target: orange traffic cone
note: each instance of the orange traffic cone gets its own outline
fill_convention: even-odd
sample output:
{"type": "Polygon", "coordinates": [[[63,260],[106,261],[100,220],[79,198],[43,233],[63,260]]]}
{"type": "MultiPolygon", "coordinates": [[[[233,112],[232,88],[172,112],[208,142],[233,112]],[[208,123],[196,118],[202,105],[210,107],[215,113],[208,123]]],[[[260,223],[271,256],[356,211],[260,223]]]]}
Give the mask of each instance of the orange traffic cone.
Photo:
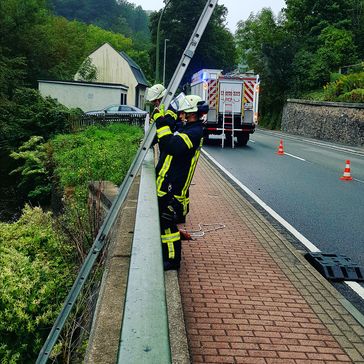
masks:
{"type": "Polygon", "coordinates": [[[340,179],[341,180],[347,181],[351,181],[353,178],[351,177],[350,168],[350,160],[346,160],[346,167],[345,167],[343,175],[340,179]]]}
{"type": "Polygon", "coordinates": [[[280,143],[278,149],[279,150],[275,153],[279,155],[284,155],[283,142],[281,138],[280,143]]]}

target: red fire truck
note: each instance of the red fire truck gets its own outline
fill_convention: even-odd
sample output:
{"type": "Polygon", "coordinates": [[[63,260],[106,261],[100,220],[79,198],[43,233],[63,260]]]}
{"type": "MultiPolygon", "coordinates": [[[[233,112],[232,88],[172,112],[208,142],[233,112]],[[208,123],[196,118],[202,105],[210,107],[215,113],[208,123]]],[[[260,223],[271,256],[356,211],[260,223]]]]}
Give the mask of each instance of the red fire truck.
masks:
{"type": "Polygon", "coordinates": [[[237,145],[244,146],[247,144],[250,134],[254,133],[258,118],[259,84],[259,75],[249,74],[229,74],[223,75],[222,70],[216,69],[203,69],[193,75],[191,83],[191,93],[198,95],[208,102],[209,108],[207,119],[204,130],[206,143],[212,135],[218,135],[221,139],[223,148],[225,143],[231,144],[233,148],[236,140],[237,145]]]}

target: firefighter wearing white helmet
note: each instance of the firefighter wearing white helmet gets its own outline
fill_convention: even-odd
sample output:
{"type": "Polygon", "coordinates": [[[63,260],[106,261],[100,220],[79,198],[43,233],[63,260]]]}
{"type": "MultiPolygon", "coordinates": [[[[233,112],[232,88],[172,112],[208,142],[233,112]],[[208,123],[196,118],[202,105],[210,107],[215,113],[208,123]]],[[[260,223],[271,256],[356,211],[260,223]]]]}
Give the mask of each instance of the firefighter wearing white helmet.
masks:
{"type": "Polygon", "coordinates": [[[162,117],[166,117],[168,116],[170,123],[174,125],[176,118],[177,120],[177,115],[172,108],[166,111],[164,106],[161,102],[166,93],[165,87],[161,84],[156,84],[147,89],[146,96],[146,100],[152,103],[154,107],[154,109],[150,117],[150,121],[151,123],[155,122],[158,118],[162,117]]]}
{"type": "Polygon", "coordinates": [[[206,106],[199,96],[195,95],[188,95],[179,101],[178,111],[186,113],[186,121],[179,130],[173,132],[169,123],[162,118],[156,119],[157,134],[160,152],[160,158],[156,168],[157,176],[157,190],[160,214],[162,249],[165,270],[174,269],[178,269],[180,265],[181,253],[181,236],[177,226],[178,220],[184,217],[188,211],[188,192],[200,153],[203,139],[203,129],[200,117],[201,110],[205,110],[206,106]]]}
{"type": "Polygon", "coordinates": [[[146,100],[152,102],[159,101],[160,104],[161,99],[165,96],[166,92],[166,91],[165,87],[161,84],[155,84],[147,90],[146,96],[146,100]]]}

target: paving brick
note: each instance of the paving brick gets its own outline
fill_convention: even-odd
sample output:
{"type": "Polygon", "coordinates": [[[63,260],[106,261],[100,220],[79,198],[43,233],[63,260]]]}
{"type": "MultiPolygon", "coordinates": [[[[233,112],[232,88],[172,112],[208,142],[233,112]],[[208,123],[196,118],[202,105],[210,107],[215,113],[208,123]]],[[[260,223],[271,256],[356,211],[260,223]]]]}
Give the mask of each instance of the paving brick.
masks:
{"type": "Polygon", "coordinates": [[[302,352],[290,352],[284,351],[282,352],[278,352],[278,356],[283,359],[307,359],[307,357],[306,353],[302,352]]]}
{"type": "Polygon", "coordinates": [[[334,361],[336,359],[334,355],[330,354],[318,353],[307,353],[308,358],[313,360],[317,360],[334,361]]]}

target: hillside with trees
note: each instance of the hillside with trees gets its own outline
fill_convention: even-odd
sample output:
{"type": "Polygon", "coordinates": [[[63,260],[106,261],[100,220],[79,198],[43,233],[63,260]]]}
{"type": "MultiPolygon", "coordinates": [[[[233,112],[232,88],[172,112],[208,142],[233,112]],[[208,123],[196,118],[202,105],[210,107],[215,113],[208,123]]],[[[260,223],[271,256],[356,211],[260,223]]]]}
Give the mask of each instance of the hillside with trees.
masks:
{"type": "Polygon", "coordinates": [[[150,34],[148,26],[148,17],[146,13],[141,7],[124,0],[101,0],[50,0],[50,7],[56,15],[62,16],[70,20],[77,20],[87,24],[91,24],[112,32],[121,34],[133,40],[135,49],[140,50],[151,49],[150,34]]]}

